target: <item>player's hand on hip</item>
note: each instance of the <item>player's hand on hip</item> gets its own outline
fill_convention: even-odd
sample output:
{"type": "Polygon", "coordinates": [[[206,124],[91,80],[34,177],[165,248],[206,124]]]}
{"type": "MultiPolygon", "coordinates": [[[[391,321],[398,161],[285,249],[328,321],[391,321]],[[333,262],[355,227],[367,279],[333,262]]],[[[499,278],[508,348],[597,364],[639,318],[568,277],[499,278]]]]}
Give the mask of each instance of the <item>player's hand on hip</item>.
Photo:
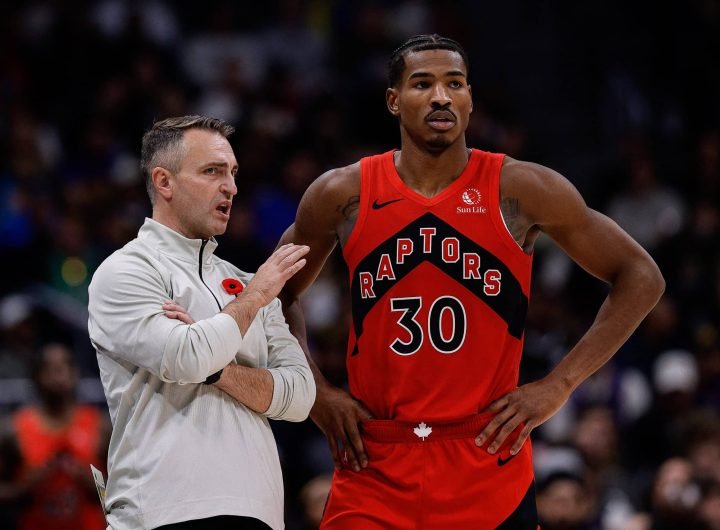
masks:
{"type": "Polygon", "coordinates": [[[305,255],[309,252],[310,248],[305,245],[298,245],[290,243],[278,247],[271,255],[259,268],[244,290],[245,294],[253,293],[259,296],[264,306],[271,302],[279,293],[287,281],[306,265],[305,255]]]}
{"type": "Polygon", "coordinates": [[[512,456],[518,453],[534,428],[542,424],[555,414],[567,400],[569,396],[568,391],[559,387],[547,379],[543,379],[519,387],[491,403],[483,412],[496,412],[495,416],[475,439],[476,446],[482,446],[489,440],[488,452],[492,454],[498,451],[507,438],[521,425],[522,429],[510,449],[512,456]]]}
{"type": "Polygon", "coordinates": [[[162,307],[166,317],[179,320],[184,323],[189,325],[194,323],[193,319],[183,307],[171,300],[167,300],[162,307]]]}
{"type": "Polygon", "coordinates": [[[351,397],[347,392],[328,384],[318,385],[316,401],[309,415],[323,432],[327,438],[335,467],[339,469],[345,466],[357,471],[367,467],[368,459],[360,433],[360,422],[372,418],[371,414],[362,404],[351,397]]]}

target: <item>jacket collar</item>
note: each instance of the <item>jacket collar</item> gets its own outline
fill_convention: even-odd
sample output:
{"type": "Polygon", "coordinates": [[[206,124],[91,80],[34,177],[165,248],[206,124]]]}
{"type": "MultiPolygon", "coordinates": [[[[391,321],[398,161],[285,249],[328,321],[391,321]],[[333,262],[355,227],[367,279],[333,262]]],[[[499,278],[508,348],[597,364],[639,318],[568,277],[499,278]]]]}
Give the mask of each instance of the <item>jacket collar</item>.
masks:
{"type": "Polygon", "coordinates": [[[146,218],[138,233],[138,238],[164,254],[185,260],[197,263],[202,248],[203,263],[208,264],[218,244],[214,236],[208,240],[196,239],[189,239],[172,229],[150,218],[146,218]]]}

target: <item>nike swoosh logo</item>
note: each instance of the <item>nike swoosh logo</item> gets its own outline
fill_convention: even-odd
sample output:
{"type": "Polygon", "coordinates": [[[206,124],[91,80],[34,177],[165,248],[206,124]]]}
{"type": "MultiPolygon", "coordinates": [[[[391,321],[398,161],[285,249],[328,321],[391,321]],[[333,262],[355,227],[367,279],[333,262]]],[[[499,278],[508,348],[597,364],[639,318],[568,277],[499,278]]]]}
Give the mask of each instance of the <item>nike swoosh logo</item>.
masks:
{"type": "Polygon", "coordinates": [[[390,200],[385,202],[379,203],[377,199],[373,202],[372,207],[374,209],[380,209],[388,205],[399,201],[403,199],[401,198],[397,198],[399,199],[390,200]]]}
{"type": "Polygon", "coordinates": [[[498,466],[503,466],[517,456],[517,454],[513,455],[511,454],[508,458],[504,459],[503,460],[501,456],[498,456],[497,463],[498,466]]]}

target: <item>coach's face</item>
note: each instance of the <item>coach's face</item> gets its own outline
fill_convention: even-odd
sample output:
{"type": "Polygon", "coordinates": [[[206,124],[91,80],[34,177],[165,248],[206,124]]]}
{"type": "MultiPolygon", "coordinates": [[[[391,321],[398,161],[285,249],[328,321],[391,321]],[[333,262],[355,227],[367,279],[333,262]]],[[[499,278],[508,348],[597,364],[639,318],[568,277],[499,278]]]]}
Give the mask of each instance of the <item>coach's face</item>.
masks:
{"type": "Polygon", "coordinates": [[[392,114],[399,118],[402,132],[419,145],[434,150],[445,149],[464,136],[473,107],[471,90],[467,78],[467,68],[460,54],[454,51],[441,49],[410,52],[404,56],[405,68],[401,80],[397,86],[387,90],[386,97],[388,108],[392,114]]]}
{"type": "Polygon", "coordinates": [[[206,239],[224,233],[229,220],[233,197],[238,193],[235,181],[238,165],[231,146],[226,138],[214,131],[202,129],[191,129],[185,132],[181,152],[182,161],[178,171],[168,176],[169,194],[168,201],[176,226],[172,227],[189,238],[206,239]]]}

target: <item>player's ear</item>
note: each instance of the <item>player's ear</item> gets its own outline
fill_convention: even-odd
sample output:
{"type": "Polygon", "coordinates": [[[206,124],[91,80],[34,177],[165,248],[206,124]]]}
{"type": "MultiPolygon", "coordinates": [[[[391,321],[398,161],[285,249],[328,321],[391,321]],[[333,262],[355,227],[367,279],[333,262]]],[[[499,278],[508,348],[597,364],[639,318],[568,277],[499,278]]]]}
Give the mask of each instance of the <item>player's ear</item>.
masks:
{"type": "Polygon", "coordinates": [[[468,91],[471,99],[470,107],[470,111],[472,114],[473,108],[472,89],[471,86],[472,85],[468,85],[468,91]]]}
{"type": "Polygon", "coordinates": [[[400,113],[399,106],[399,95],[397,89],[393,88],[388,88],[386,91],[386,103],[389,111],[393,116],[398,117],[400,113]]]}
{"type": "Polygon", "coordinates": [[[156,194],[161,196],[168,201],[172,196],[172,174],[167,169],[157,166],[152,169],[151,177],[156,194]]]}

